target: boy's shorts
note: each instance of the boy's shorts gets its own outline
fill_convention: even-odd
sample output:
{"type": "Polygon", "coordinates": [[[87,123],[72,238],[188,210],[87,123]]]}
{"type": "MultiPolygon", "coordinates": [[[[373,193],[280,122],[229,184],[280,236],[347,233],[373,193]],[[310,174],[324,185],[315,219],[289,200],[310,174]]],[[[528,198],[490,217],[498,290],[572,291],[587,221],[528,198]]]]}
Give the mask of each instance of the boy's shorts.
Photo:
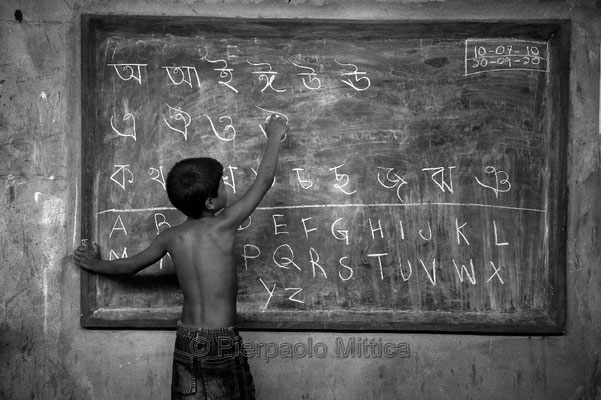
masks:
{"type": "Polygon", "coordinates": [[[236,327],[217,329],[198,329],[178,322],[174,354],[171,392],[172,400],[179,399],[193,400],[208,399],[237,399],[246,400],[255,399],[255,390],[246,355],[243,349],[243,342],[236,327]]]}

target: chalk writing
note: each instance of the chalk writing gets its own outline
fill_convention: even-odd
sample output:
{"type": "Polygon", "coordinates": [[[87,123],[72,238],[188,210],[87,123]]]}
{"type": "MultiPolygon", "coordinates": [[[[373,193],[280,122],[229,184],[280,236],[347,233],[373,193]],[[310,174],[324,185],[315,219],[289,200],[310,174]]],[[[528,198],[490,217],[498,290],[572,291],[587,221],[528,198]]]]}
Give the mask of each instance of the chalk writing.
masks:
{"type": "Polygon", "coordinates": [[[243,250],[242,257],[244,261],[245,270],[246,269],[248,269],[248,259],[254,259],[258,258],[261,254],[261,253],[260,249],[256,246],[251,244],[245,244],[243,250]],[[252,254],[248,252],[251,248],[254,253],[255,254],[252,254]]]}
{"type": "Polygon", "coordinates": [[[458,219],[455,219],[455,226],[457,242],[458,245],[461,245],[462,241],[467,245],[469,245],[470,244],[468,240],[463,232],[463,228],[467,225],[467,222],[462,224],[463,225],[459,225],[458,219]]]}
{"type": "MultiPolygon", "coordinates": [[[[436,287],[440,282],[440,271],[447,271],[450,266],[458,283],[463,284],[475,285],[479,283],[490,285],[495,284],[504,285],[503,268],[492,260],[483,260],[485,268],[480,267],[480,274],[478,274],[475,261],[471,256],[464,259],[450,258],[445,263],[436,257],[417,257],[413,260],[386,249],[375,250],[374,245],[379,241],[387,241],[398,234],[384,228],[383,220],[379,218],[367,218],[367,226],[348,225],[344,218],[340,217],[327,224],[327,228],[333,240],[348,246],[353,239],[366,237],[362,230],[367,232],[371,240],[361,251],[358,256],[364,266],[372,268],[378,280],[384,281],[391,278],[394,270],[398,272],[399,282],[407,282],[420,277],[413,265],[418,265],[422,277],[429,286],[436,287]]],[[[244,243],[240,256],[246,271],[265,256],[270,257],[274,267],[292,273],[307,273],[313,280],[337,280],[341,282],[349,282],[357,277],[357,263],[353,259],[356,250],[350,247],[347,253],[338,257],[335,265],[323,262],[320,249],[312,245],[306,247],[306,257],[298,258],[296,248],[299,244],[282,243],[264,255],[263,244],[244,243]]],[[[304,285],[291,285],[284,283],[271,283],[258,277],[266,291],[262,312],[266,311],[276,296],[282,296],[286,301],[304,305],[308,294],[304,285]]],[[[470,237],[481,237],[482,233],[472,232],[467,222],[455,218],[448,232],[453,232],[456,237],[450,238],[448,233],[443,235],[455,242],[457,246],[470,246],[470,237]]],[[[317,238],[323,241],[323,236],[318,235],[323,226],[318,219],[311,215],[298,215],[300,231],[307,241],[317,238]]],[[[271,213],[269,217],[271,221],[273,235],[285,237],[295,234],[291,229],[290,215],[282,213],[271,213]]],[[[429,221],[425,221],[422,227],[415,222],[409,231],[413,238],[426,241],[441,240],[429,221]]],[[[109,237],[129,234],[127,225],[120,212],[112,221],[109,237]]],[[[154,211],[153,218],[154,229],[157,233],[171,226],[163,212],[154,211]]],[[[499,239],[499,224],[493,219],[492,234],[496,246],[507,246],[510,244],[499,239]]],[[[402,220],[397,226],[404,232],[401,236],[403,240],[407,238],[407,231],[402,220]]],[[[116,258],[118,254],[113,251],[111,257],[116,258]]],[[[397,202],[396,206],[408,206],[397,202]]],[[[125,248],[123,257],[128,256],[125,248]]],[[[159,268],[164,267],[161,260],[159,268]]],[[[246,225],[251,226],[250,220],[246,225]]]]}
{"type": "Polygon", "coordinates": [[[309,239],[309,233],[312,232],[317,231],[317,228],[310,228],[307,226],[308,222],[313,218],[311,217],[306,217],[301,219],[301,222],[303,226],[306,238],[309,239]]]}
{"type": "Polygon", "coordinates": [[[509,175],[504,171],[497,171],[495,167],[491,166],[487,166],[485,169],[485,173],[494,175],[494,185],[487,185],[483,183],[476,176],[475,178],[478,184],[486,188],[491,189],[495,193],[495,197],[499,198],[499,193],[503,193],[508,192],[511,188],[511,184],[509,181],[509,175]]]}
{"type": "Polygon", "coordinates": [[[430,221],[427,222],[428,228],[426,236],[423,232],[425,231],[422,229],[421,228],[418,232],[419,236],[423,239],[427,241],[430,241],[432,238],[432,230],[431,226],[430,221]]]}
{"type": "Polygon", "coordinates": [[[409,270],[407,276],[405,276],[405,274],[404,270],[402,266],[402,262],[400,256],[398,259],[398,267],[402,278],[404,282],[406,282],[410,279],[413,272],[412,265],[410,260],[407,260],[406,259],[409,270]]]}
{"type": "Polygon", "coordinates": [[[496,276],[498,280],[501,284],[505,284],[505,283],[502,278],[499,274],[501,267],[499,267],[497,268],[494,263],[495,262],[489,261],[490,264],[494,272],[493,273],[488,279],[486,282],[487,283],[493,279],[496,276]]]}
{"type": "Polygon", "coordinates": [[[125,247],[124,246],[122,253],[120,257],[112,248],[109,250],[109,260],[113,261],[111,260],[122,258],[128,258],[127,248],[125,247]]]}
{"type": "Polygon", "coordinates": [[[124,122],[125,121],[130,120],[132,121],[132,126],[131,128],[127,127],[125,133],[123,133],[118,130],[115,126],[113,120],[113,116],[111,116],[110,123],[113,130],[117,135],[125,137],[132,137],[136,142],[136,134],[135,117],[130,113],[125,113],[123,117],[124,122]]]}
{"type": "Polygon", "coordinates": [[[432,272],[430,273],[423,260],[420,257],[419,262],[423,269],[426,273],[428,278],[432,285],[432,286],[436,286],[437,281],[436,274],[436,259],[432,258],[432,272]]]}
{"type": "Polygon", "coordinates": [[[329,168],[330,171],[334,171],[336,180],[338,182],[344,182],[341,184],[337,183],[333,185],[333,186],[341,191],[346,195],[350,195],[356,192],[356,190],[349,191],[343,187],[347,186],[350,182],[350,180],[348,175],[347,174],[343,174],[338,172],[338,169],[344,166],[344,164],[342,164],[335,167],[329,168]]]}
{"type": "MultiPolygon", "coordinates": [[[[392,208],[396,207],[400,208],[429,207],[474,207],[492,209],[519,211],[547,214],[547,210],[543,208],[534,208],[487,204],[473,203],[432,202],[425,202],[423,203],[381,203],[377,204],[369,203],[319,204],[286,205],[278,206],[258,206],[255,210],[262,211],[287,210],[309,209],[362,208],[392,208]]],[[[134,213],[155,211],[168,210],[175,210],[175,207],[151,207],[147,208],[113,208],[96,211],[96,215],[100,215],[119,212],[126,213],[134,213]]]]}
{"type": "Polygon", "coordinates": [[[280,268],[289,269],[288,265],[292,265],[299,271],[303,270],[294,262],[294,254],[293,250],[289,244],[284,243],[276,248],[273,254],[273,262],[280,268]],[[281,255],[282,251],[284,255],[281,255]],[[289,254],[289,256],[285,255],[289,254]]]}
{"type": "MultiPolygon", "coordinates": [[[[172,107],[168,104],[167,104],[169,111],[169,120],[172,121],[181,121],[184,125],[179,127],[183,129],[179,129],[171,125],[169,121],[165,118],[164,119],[165,124],[171,129],[176,132],[181,133],[186,141],[188,137],[188,133],[187,129],[191,122],[191,116],[186,112],[178,108],[172,107]]],[[[179,126],[182,124],[178,122],[179,126]]]]}
{"type": "Polygon", "coordinates": [[[374,253],[372,254],[367,254],[367,257],[376,257],[378,261],[378,262],[380,277],[383,281],[384,277],[382,262],[382,257],[386,256],[389,254],[387,253],[374,253]]]}
{"type": "Polygon", "coordinates": [[[124,225],[122,220],[121,215],[118,215],[113,226],[109,235],[109,239],[110,238],[112,237],[114,232],[117,231],[123,231],[124,235],[128,236],[127,235],[127,231],[124,225]]]}
{"type": "Polygon", "coordinates": [[[544,72],[550,72],[549,53],[549,42],[541,41],[512,39],[504,38],[483,38],[481,39],[467,39],[465,42],[465,71],[464,75],[468,75],[486,72],[509,70],[522,70],[544,72]]]}
{"type": "Polygon", "coordinates": [[[394,189],[396,186],[396,194],[399,200],[403,202],[400,192],[402,186],[407,184],[407,181],[406,181],[394,172],[394,168],[377,167],[381,169],[386,170],[385,181],[384,183],[379,171],[377,178],[379,183],[384,187],[388,189],[394,189]]]}
{"type": "Polygon", "coordinates": [[[343,263],[343,259],[344,261],[348,260],[348,256],[344,256],[339,259],[339,262],[340,266],[344,268],[346,273],[349,275],[345,276],[347,277],[343,276],[343,271],[341,270],[338,271],[338,275],[341,281],[345,282],[346,281],[350,280],[353,276],[354,272],[352,268],[347,264],[343,263]]]}
{"type": "Polygon", "coordinates": [[[351,87],[357,91],[363,91],[368,89],[371,85],[371,80],[366,76],[362,76],[368,74],[365,72],[360,72],[358,68],[355,64],[347,63],[342,63],[336,60],[335,61],[337,64],[342,66],[355,68],[353,72],[346,72],[341,75],[345,77],[352,76],[354,79],[354,81],[348,78],[341,79],[341,81],[351,87]],[[357,86],[358,83],[362,84],[359,86],[357,86]],[[363,87],[360,86],[364,85],[363,87]]]}
{"type": "Polygon", "coordinates": [[[327,275],[325,270],[324,269],[318,262],[320,259],[320,257],[316,250],[312,247],[310,247],[309,251],[310,257],[310,261],[312,269],[312,275],[314,279],[316,276],[316,268],[319,270],[324,278],[327,279],[327,275]]]}
{"type": "Polygon", "coordinates": [[[311,71],[309,72],[301,72],[296,75],[302,77],[302,81],[305,87],[310,90],[316,90],[321,88],[321,80],[318,78],[314,68],[309,67],[300,65],[292,62],[292,64],[297,67],[303,69],[311,71]]]}
{"type": "Polygon", "coordinates": [[[262,93],[269,88],[270,89],[276,92],[281,93],[286,91],[286,89],[277,89],[273,87],[273,82],[278,74],[275,70],[274,72],[270,63],[253,63],[247,60],[248,64],[254,66],[263,67],[267,66],[267,70],[263,69],[259,71],[253,71],[252,74],[259,74],[259,80],[265,80],[265,86],[261,90],[262,93]]]}
{"type": "Polygon", "coordinates": [[[311,180],[303,179],[301,176],[301,171],[304,171],[304,168],[296,168],[292,169],[297,173],[297,179],[302,188],[306,190],[311,188],[313,186],[313,182],[311,180]]]}
{"type": "Polygon", "coordinates": [[[114,168],[118,169],[111,175],[110,179],[118,185],[125,191],[126,183],[133,183],[134,179],[134,175],[129,168],[131,166],[128,164],[121,165],[114,165],[114,168]],[[118,177],[119,174],[121,174],[120,179],[118,177]],[[128,176],[128,178],[125,177],[128,176]]]}
{"type": "Polygon", "coordinates": [[[422,171],[435,171],[431,175],[432,181],[440,188],[442,192],[446,192],[447,190],[453,194],[453,183],[451,170],[455,168],[455,166],[450,166],[452,167],[448,167],[448,177],[449,178],[445,179],[445,168],[443,167],[423,168],[422,171]]]}
{"type": "MultiPolygon", "coordinates": [[[[163,230],[167,229],[171,227],[171,225],[167,220],[166,216],[162,213],[154,213],[154,222],[157,235],[163,230]]],[[[166,257],[163,257],[159,262],[159,269],[163,269],[164,263],[166,257]]],[[[167,256],[170,260],[172,256],[168,253],[167,252],[167,256]]]]}
{"type": "Polygon", "coordinates": [[[379,237],[382,238],[384,237],[383,230],[381,224],[381,222],[378,218],[377,224],[375,227],[373,222],[371,218],[368,219],[370,230],[371,236],[375,241],[376,237],[376,233],[379,233],[379,237]]]}
{"type": "Polygon", "coordinates": [[[274,228],[274,235],[285,234],[286,234],[290,233],[286,230],[284,230],[287,225],[288,224],[278,223],[277,219],[285,216],[282,214],[273,214],[272,217],[274,228]],[[282,230],[278,228],[283,227],[282,230]]]}
{"type": "MultiPolygon", "coordinates": [[[[218,84],[222,85],[228,88],[236,93],[238,93],[237,89],[231,85],[233,78],[233,68],[228,68],[228,64],[226,60],[210,60],[205,55],[204,59],[210,63],[215,64],[223,63],[223,66],[220,68],[215,68],[214,71],[218,71],[221,79],[228,79],[226,80],[222,80],[218,81],[218,84]]],[[[229,45],[228,48],[229,50],[229,45]]]]}
{"type": "Polygon", "coordinates": [[[199,88],[200,86],[200,79],[197,72],[196,67],[191,66],[165,67],[161,67],[166,70],[168,76],[171,83],[177,86],[185,83],[191,88],[193,88],[193,79],[195,79],[195,82],[199,88]]]}
{"type": "Polygon", "coordinates": [[[238,231],[242,231],[249,228],[252,224],[252,216],[249,216],[246,221],[244,221],[238,228],[237,227],[238,231]]]}
{"type": "Polygon", "coordinates": [[[141,85],[142,83],[141,68],[147,66],[147,64],[124,63],[122,64],[107,64],[108,66],[112,66],[120,79],[124,81],[128,81],[132,79],[136,81],[141,85]]]}
{"type": "Polygon", "coordinates": [[[217,137],[221,140],[226,141],[230,141],[234,140],[236,135],[236,131],[232,123],[232,118],[229,116],[222,116],[219,118],[219,122],[222,123],[225,121],[228,121],[223,130],[223,134],[220,132],[218,132],[210,116],[203,114],[208,120],[211,126],[212,130],[216,137],[217,137]],[[228,138],[225,134],[228,130],[232,132],[231,133],[228,138]]]}
{"type": "Polygon", "coordinates": [[[252,244],[244,244],[244,249],[242,253],[242,257],[244,260],[244,269],[248,269],[248,259],[252,259],[257,258],[261,255],[261,250],[256,246],[252,244]],[[255,254],[251,254],[247,252],[251,249],[252,249],[254,253],[255,254]]]}
{"type": "Polygon", "coordinates": [[[497,227],[496,221],[494,219],[493,221],[493,225],[495,241],[495,245],[498,246],[506,246],[510,243],[506,242],[499,242],[497,227]]]}
{"type": "Polygon", "coordinates": [[[465,265],[461,264],[461,268],[459,268],[455,260],[452,260],[453,266],[454,266],[458,277],[461,283],[464,281],[464,273],[466,274],[467,278],[472,285],[476,285],[476,280],[473,262],[470,258],[469,263],[471,270],[471,274],[465,265]]]}
{"type": "Polygon", "coordinates": [[[137,58],[143,59],[147,59],[148,58],[148,54],[147,45],[145,41],[141,40],[137,40],[136,43],[137,58]]]}
{"type": "Polygon", "coordinates": [[[295,296],[303,290],[303,288],[284,288],[285,291],[295,291],[293,294],[288,297],[288,300],[299,303],[304,304],[305,302],[301,300],[294,298],[294,296],[295,296]]]}
{"type": "Polygon", "coordinates": [[[166,190],[165,177],[164,179],[163,168],[161,165],[158,169],[153,167],[150,167],[148,171],[151,180],[158,182],[164,190],[166,190]]]}
{"type": "Polygon", "coordinates": [[[240,51],[237,45],[230,45],[228,44],[226,48],[227,52],[227,58],[230,59],[234,59],[238,58],[238,55],[234,54],[231,54],[235,51],[236,52],[240,51]]]}
{"type": "Polygon", "coordinates": [[[266,302],[264,306],[262,307],[263,311],[265,311],[272,297],[276,287],[276,284],[274,284],[272,289],[271,292],[265,283],[260,277],[259,280],[263,285],[267,291],[269,295],[269,297],[266,302]]]}
{"type": "Polygon", "coordinates": [[[167,221],[166,216],[162,213],[154,213],[154,218],[155,226],[157,233],[157,234],[161,232],[161,228],[165,226],[165,229],[172,227],[171,226],[167,221]]]}
{"type": "Polygon", "coordinates": [[[236,184],[235,180],[234,171],[238,169],[237,168],[230,165],[228,165],[227,169],[228,173],[224,172],[223,181],[225,185],[231,188],[234,194],[236,193],[236,184]]]}
{"type": "Polygon", "coordinates": [[[338,229],[336,228],[339,222],[343,221],[343,218],[338,218],[331,226],[331,232],[333,237],[337,240],[344,241],[346,245],[349,245],[349,231],[346,229],[338,229]]]}

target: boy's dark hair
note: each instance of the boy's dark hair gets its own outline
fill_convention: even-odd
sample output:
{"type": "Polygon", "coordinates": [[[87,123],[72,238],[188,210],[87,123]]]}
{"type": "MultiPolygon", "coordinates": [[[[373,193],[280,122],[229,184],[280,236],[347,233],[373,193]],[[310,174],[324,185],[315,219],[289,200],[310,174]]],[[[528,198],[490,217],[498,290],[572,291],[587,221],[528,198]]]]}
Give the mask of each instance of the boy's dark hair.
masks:
{"type": "Polygon", "coordinates": [[[187,216],[191,218],[200,218],[205,208],[205,203],[208,198],[217,197],[220,183],[223,173],[223,165],[214,159],[213,158],[192,158],[181,160],[174,165],[168,174],[166,184],[166,188],[169,199],[173,205],[187,216]]]}

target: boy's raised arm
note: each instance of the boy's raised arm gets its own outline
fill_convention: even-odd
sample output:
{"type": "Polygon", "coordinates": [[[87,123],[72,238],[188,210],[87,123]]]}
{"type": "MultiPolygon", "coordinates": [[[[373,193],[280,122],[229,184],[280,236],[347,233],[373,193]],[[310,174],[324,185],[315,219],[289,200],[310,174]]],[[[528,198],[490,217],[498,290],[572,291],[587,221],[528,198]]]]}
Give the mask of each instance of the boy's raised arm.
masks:
{"type": "Polygon", "coordinates": [[[76,265],[91,272],[110,275],[127,275],[134,274],[158,261],[167,253],[164,236],[159,235],[148,247],[139,253],[131,257],[112,260],[101,260],[97,243],[93,244],[93,249],[83,245],[76,249],[73,256],[76,265]]]}
{"type": "Polygon", "coordinates": [[[239,226],[256,208],[267,191],[273,183],[276,171],[281,142],[289,127],[283,118],[275,115],[272,115],[266,124],[265,129],[268,139],[265,151],[255,179],[245,194],[237,201],[226,207],[222,213],[223,217],[234,226],[239,226]]]}

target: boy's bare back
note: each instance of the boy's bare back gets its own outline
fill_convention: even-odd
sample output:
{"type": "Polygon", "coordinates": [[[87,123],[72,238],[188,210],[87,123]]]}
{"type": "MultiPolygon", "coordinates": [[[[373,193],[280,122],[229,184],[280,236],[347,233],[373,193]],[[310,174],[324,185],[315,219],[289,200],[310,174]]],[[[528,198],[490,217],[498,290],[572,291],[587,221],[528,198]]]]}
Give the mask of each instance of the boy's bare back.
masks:
{"type": "Polygon", "coordinates": [[[183,224],[163,232],[167,237],[167,245],[184,298],[181,320],[186,325],[195,326],[211,329],[232,326],[236,324],[236,298],[238,286],[236,269],[233,254],[236,228],[232,229],[218,216],[205,216],[197,220],[189,220],[183,224]]]}
{"type": "Polygon", "coordinates": [[[132,257],[109,261],[101,260],[96,246],[92,250],[83,245],[74,252],[75,263],[83,268],[94,272],[108,274],[133,274],[155,263],[168,253],[171,257],[184,298],[181,320],[186,325],[209,329],[229,327],[236,324],[237,276],[233,253],[236,233],[237,229],[254,210],[273,183],[281,141],[288,130],[286,122],[274,115],[270,119],[265,128],[268,138],[267,145],[255,180],[244,195],[237,201],[229,205],[223,179],[219,183],[219,188],[217,194],[207,199],[201,216],[194,218],[189,217],[184,223],[161,232],[147,248],[132,257]]]}

